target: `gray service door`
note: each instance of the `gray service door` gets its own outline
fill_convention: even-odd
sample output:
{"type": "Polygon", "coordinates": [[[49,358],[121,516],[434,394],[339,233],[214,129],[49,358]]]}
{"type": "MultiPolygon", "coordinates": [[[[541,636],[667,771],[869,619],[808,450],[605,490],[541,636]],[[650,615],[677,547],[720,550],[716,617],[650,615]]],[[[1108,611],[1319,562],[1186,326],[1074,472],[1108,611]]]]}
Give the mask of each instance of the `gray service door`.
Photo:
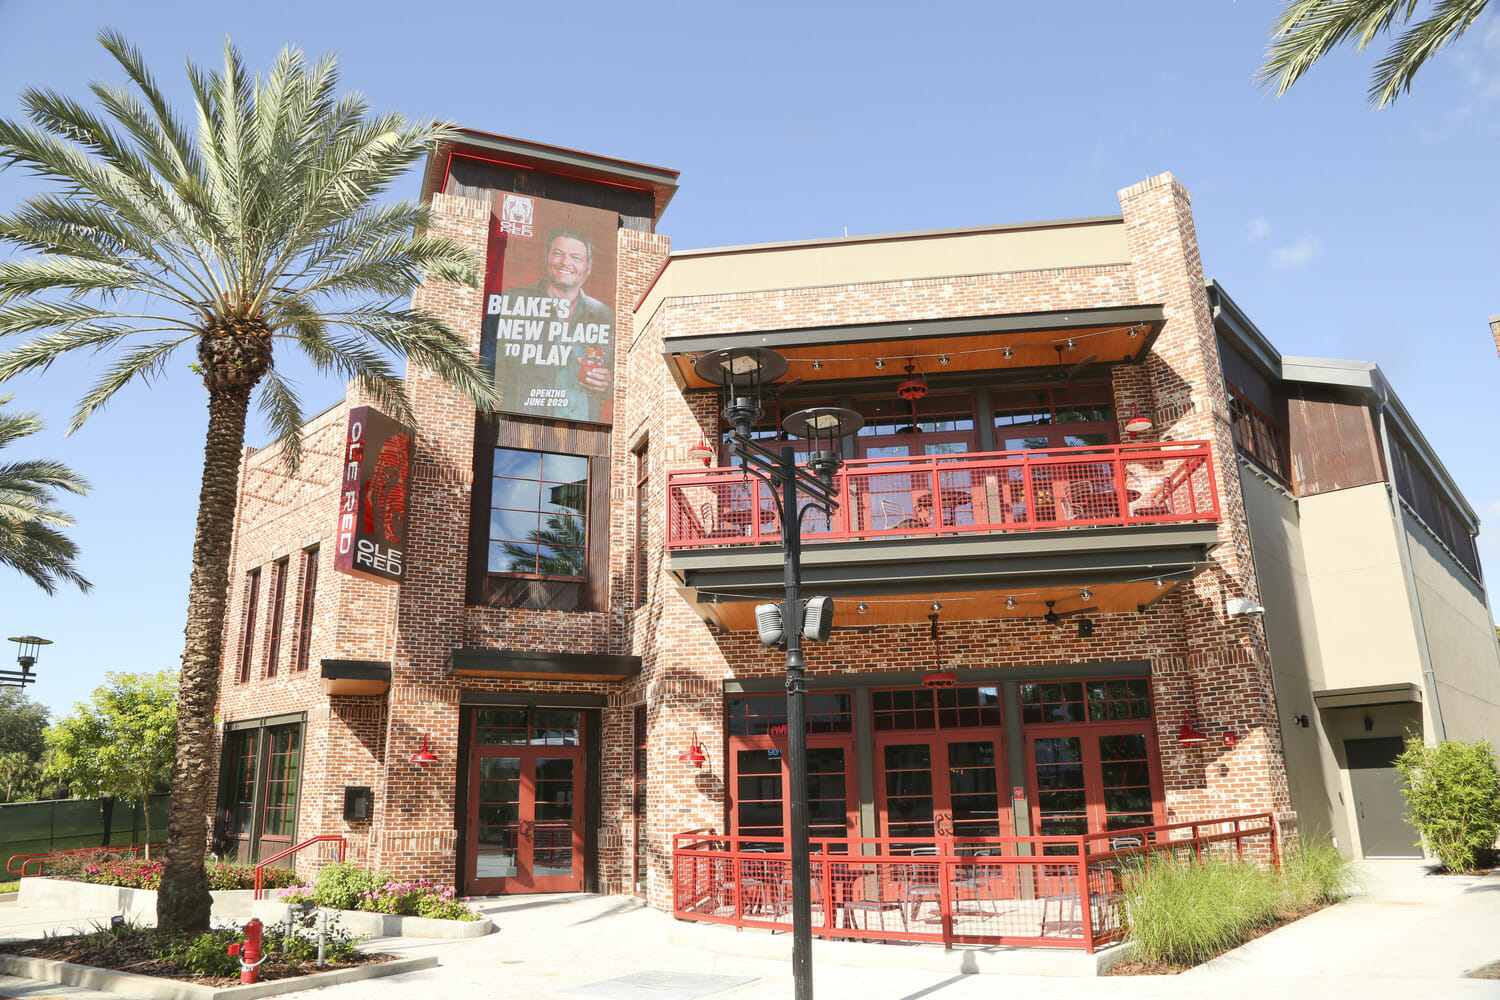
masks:
{"type": "Polygon", "coordinates": [[[1422,856],[1417,844],[1419,838],[1415,829],[1404,819],[1405,806],[1402,790],[1404,782],[1394,767],[1394,760],[1404,749],[1404,740],[1400,738],[1345,739],[1344,744],[1351,786],[1355,802],[1363,856],[1367,858],[1414,858],[1422,856]]]}

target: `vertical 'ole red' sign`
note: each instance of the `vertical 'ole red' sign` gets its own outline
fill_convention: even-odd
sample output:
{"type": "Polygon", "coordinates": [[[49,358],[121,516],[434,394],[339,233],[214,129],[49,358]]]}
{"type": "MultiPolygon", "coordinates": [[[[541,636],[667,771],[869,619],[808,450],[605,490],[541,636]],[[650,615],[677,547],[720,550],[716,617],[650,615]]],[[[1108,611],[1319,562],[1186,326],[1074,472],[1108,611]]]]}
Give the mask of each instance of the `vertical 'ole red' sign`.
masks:
{"type": "Polygon", "coordinates": [[[407,485],[412,449],[412,432],[406,427],[368,406],[351,409],[347,429],[336,543],[335,570],[349,575],[382,582],[401,582],[404,573],[407,532],[406,507],[407,485]]]}

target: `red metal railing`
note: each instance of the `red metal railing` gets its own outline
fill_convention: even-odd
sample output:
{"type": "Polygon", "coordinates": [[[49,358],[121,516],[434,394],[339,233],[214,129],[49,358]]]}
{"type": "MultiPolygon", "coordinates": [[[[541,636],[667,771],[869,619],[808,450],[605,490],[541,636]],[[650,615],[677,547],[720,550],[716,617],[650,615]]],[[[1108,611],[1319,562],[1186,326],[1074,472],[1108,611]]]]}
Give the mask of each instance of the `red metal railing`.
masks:
{"type": "MultiPolygon", "coordinates": [[[[1217,521],[1219,501],[1207,442],[1173,442],[1074,448],[847,461],[836,477],[840,508],[833,518],[809,511],[804,520],[804,539],[809,542],[1047,530],[1093,526],[1120,526],[1217,521]]],[[[780,526],[770,488],[736,467],[669,472],[667,544],[672,549],[779,543],[780,526]]]]}
{"type": "Polygon", "coordinates": [[[347,844],[345,837],[338,835],[320,835],[301,842],[263,861],[256,866],[254,874],[254,899],[263,899],[263,887],[264,869],[270,865],[314,844],[329,842],[335,844],[335,861],[344,862],[347,844]]]}
{"type": "MultiPolygon", "coordinates": [[[[1074,948],[1089,951],[1124,937],[1124,884],[1128,868],[1167,853],[1197,858],[1223,850],[1280,866],[1279,844],[1272,815],[1266,813],[1068,837],[903,838],[855,838],[812,841],[811,867],[812,933],[829,938],[881,941],[931,941],[946,945],[1014,945],[1074,948]]],[[[791,927],[791,862],[783,841],[717,835],[699,829],[673,836],[674,917],[770,930],[791,927]]]]}
{"type": "Polygon", "coordinates": [[[7,860],[6,871],[24,878],[43,875],[46,861],[64,858],[85,858],[94,857],[104,860],[111,860],[149,856],[150,850],[159,850],[165,847],[165,841],[124,845],[115,845],[54,851],[28,855],[13,855],[7,860]],[[30,871],[27,867],[36,864],[36,870],[30,871]]]}

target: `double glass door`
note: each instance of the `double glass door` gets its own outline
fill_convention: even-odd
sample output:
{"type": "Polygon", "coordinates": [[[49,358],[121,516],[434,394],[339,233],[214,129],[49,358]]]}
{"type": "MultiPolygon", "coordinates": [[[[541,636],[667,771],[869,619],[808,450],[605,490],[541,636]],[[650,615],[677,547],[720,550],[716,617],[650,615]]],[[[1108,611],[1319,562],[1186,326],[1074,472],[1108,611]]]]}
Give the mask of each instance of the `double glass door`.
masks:
{"type": "Polygon", "coordinates": [[[1002,809],[998,777],[1004,764],[994,736],[975,733],[923,738],[908,734],[886,736],[877,741],[879,812],[883,819],[884,836],[896,839],[908,837],[921,840],[949,837],[981,837],[1007,835],[1012,831],[1008,811],[1002,809]]]}
{"type": "Polygon", "coordinates": [[[536,892],[580,891],[584,888],[585,860],[586,776],[579,713],[538,710],[485,709],[477,712],[475,746],[470,750],[467,853],[465,892],[472,895],[536,892]]]}
{"type": "MultiPolygon", "coordinates": [[[[789,820],[788,779],[785,740],[735,740],[731,745],[730,804],[732,830],[742,838],[740,850],[784,851],[789,820]]],[[[813,840],[846,838],[856,834],[855,787],[852,746],[848,741],[810,738],[807,749],[809,837],[813,840]]]]}
{"type": "Polygon", "coordinates": [[[1159,804],[1153,791],[1152,775],[1156,770],[1154,734],[1149,730],[1100,732],[1096,727],[1050,730],[1044,735],[1028,735],[1029,766],[1035,787],[1032,821],[1037,836],[1067,836],[1148,826],[1158,823],[1159,804]]]}

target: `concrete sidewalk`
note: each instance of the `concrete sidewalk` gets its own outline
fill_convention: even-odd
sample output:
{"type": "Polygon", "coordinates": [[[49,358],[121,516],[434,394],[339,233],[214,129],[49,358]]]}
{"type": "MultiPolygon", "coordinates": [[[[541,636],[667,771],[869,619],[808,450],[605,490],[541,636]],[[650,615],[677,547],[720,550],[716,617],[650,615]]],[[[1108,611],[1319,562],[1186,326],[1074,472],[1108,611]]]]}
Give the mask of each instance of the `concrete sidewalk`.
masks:
{"type": "MultiPolygon", "coordinates": [[[[1000,992],[1041,1000],[1083,997],[1144,998],[1327,1000],[1354,994],[1365,1000],[1500,997],[1500,980],[1464,980],[1463,973],[1500,959],[1500,874],[1479,878],[1432,878],[1417,862],[1366,862],[1366,889],[1353,899],[1280,929],[1182,976],[1085,978],[1025,974],[997,975],[966,972],[1030,953],[996,948],[983,956],[933,947],[814,942],[814,991],[819,1000],[992,1000],[1000,992]]],[[[440,966],[423,972],[293,994],[299,1000],[374,1000],[421,995],[454,999],[500,995],[542,1000],[782,1000],[792,995],[789,936],[685,924],[624,897],[538,895],[490,900],[484,907],[500,929],[489,937],[453,942],[384,939],[370,943],[374,950],[439,956],[440,966]]],[[[102,997],[106,995],[0,978],[0,997],[102,997]]],[[[47,916],[0,905],[0,939],[17,937],[12,928],[44,925],[47,916]]]]}

